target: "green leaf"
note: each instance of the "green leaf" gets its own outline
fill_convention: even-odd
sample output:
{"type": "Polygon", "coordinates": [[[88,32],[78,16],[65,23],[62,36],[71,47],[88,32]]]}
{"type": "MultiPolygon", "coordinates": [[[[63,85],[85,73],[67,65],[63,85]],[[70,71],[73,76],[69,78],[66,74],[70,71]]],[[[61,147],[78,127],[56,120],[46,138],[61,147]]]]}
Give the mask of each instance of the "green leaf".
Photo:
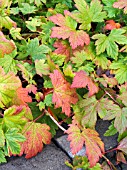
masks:
{"type": "Polygon", "coordinates": [[[126,36],[122,35],[123,34],[125,33],[125,30],[121,29],[114,29],[110,32],[109,36],[107,36],[104,34],[96,34],[92,36],[92,39],[97,39],[96,42],[95,41],[97,55],[98,55],[104,52],[105,51],[107,51],[108,56],[109,56],[114,59],[116,59],[118,55],[118,45],[116,44],[127,44],[127,40],[126,36]]]}
{"type": "Polygon", "coordinates": [[[9,155],[10,150],[12,154],[19,154],[20,152],[21,147],[20,146],[19,142],[24,142],[26,139],[22,134],[18,133],[18,129],[15,128],[9,129],[8,130],[5,134],[6,141],[6,145],[8,152],[9,155]]]}
{"type": "Polygon", "coordinates": [[[6,161],[4,152],[0,149],[0,163],[6,163],[8,161],[6,161]]]}
{"type": "Polygon", "coordinates": [[[45,59],[46,58],[46,54],[50,51],[49,47],[45,45],[40,45],[39,47],[39,39],[37,38],[35,38],[31,40],[27,47],[27,55],[26,53],[27,57],[29,54],[31,56],[33,61],[35,61],[36,59],[40,60],[38,59],[45,59]]]}
{"type": "Polygon", "coordinates": [[[21,82],[19,78],[14,75],[14,73],[10,72],[6,74],[4,72],[2,68],[0,66],[0,107],[2,108],[9,105],[11,103],[13,96],[14,98],[15,92],[19,87],[21,87],[21,82]]]}
{"type": "Polygon", "coordinates": [[[14,7],[9,10],[11,10],[10,13],[14,15],[15,15],[19,14],[19,8],[17,7],[14,8],[14,7]]]}
{"type": "Polygon", "coordinates": [[[4,126],[7,128],[15,128],[22,129],[22,128],[26,123],[29,120],[33,120],[33,116],[32,118],[31,110],[27,107],[22,105],[20,106],[13,106],[9,108],[4,111],[3,123],[3,127],[4,126]]]}
{"type": "Polygon", "coordinates": [[[118,105],[114,105],[114,109],[113,107],[112,110],[107,111],[107,113],[105,117],[104,116],[104,120],[110,120],[115,119],[114,122],[114,126],[121,135],[126,129],[127,127],[127,108],[125,107],[124,107],[121,109],[118,105]]]}
{"type": "Polygon", "coordinates": [[[1,126],[0,127],[0,148],[4,146],[5,144],[5,136],[1,126]]]}
{"type": "Polygon", "coordinates": [[[36,7],[34,6],[32,6],[27,3],[22,3],[22,7],[18,9],[23,13],[23,15],[34,13],[35,13],[36,9],[36,7]]]}
{"type": "Polygon", "coordinates": [[[51,80],[45,80],[44,83],[44,87],[47,88],[53,88],[53,86],[51,80]]]}
{"type": "Polygon", "coordinates": [[[127,65],[122,62],[113,62],[115,63],[111,63],[110,68],[110,69],[114,70],[115,76],[115,77],[117,80],[119,84],[124,84],[122,83],[127,82],[127,65]]]}
{"type": "Polygon", "coordinates": [[[102,54],[98,55],[100,56],[96,56],[96,57],[93,61],[97,66],[102,68],[103,69],[107,69],[108,67],[108,63],[109,65],[108,58],[107,60],[106,55],[102,54]]]}
{"type": "Polygon", "coordinates": [[[49,94],[45,96],[44,102],[46,106],[51,106],[52,104],[52,94],[49,94]]]}
{"type": "Polygon", "coordinates": [[[23,78],[29,82],[31,84],[36,84],[34,80],[33,81],[33,76],[36,74],[34,65],[32,64],[30,64],[26,62],[26,64],[25,62],[22,66],[22,64],[18,64],[18,66],[22,72],[22,74],[23,78]]]}
{"type": "Polygon", "coordinates": [[[62,66],[66,58],[66,56],[65,55],[53,53],[50,57],[53,62],[59,66],[62,66]]]}
{"type": "Polygon", "coordinates": [[[6,74],[7,73],[11,71],[14,72],[15,76],[16,75],[18,70],[17,63],[19,63],[10,56],[12,55],[5,55],[4,58],[0,58],[0,66],[2,66],[6,74]]]}
{"type": "Polygon", "coordinates": [[[105,132],[104,136],[112,136],[116,134],[117,133],[117,129],[114,127],[114,123],[113,120],[110,126],[109,126],[107,131],[105,132]]]}
{"type": "Polygon", "coordinates": [[[107,0],[103,0],[101,1],[105,4],[104,9],[105,10],[107,11],[109,19],[110,18],[117,16],[116,15],[116,13],[117,15],[119,10],[114,8],[113,7],[114,2],[116,2],[116,0],[109,0],[111,1],[107,0]]]}
{"type": "Polygon", "coordinates": [[[22,28],[16,28],[12,27],[10,30],[10,33],[14,40],[15,38],[15,40],[18,39],[20,40],[23,39],[20,33],[21,29],[22,28]]]}
{"type": "Polygon", "coordinates": [[[37,26],[40,26],[41,24],[41,19],[37,18],[33,18],[31,17],[30,16],[29,21],[26,21],[26,25],[29,30],[33,32],[36,32],[37,30],[37,26]]]}
{"type": "Polygon", "coordinates": [[[40,76],[44,75],[48,75],[49,73],[49,68],[48,64],[46,64],[44,59],[39,59],[41,60],[35,60],[35,65],[36,73],[40,75],[40,76]]]}
{"type": "Polygon", "coordinates": [[[8,29],[11,29],[13,26],[16,27],[16,23],[12,20],[9,18],[11,17],[9,17],[5,14],[2,16],[0,16],[0,28],[3,28],[4,27],[8,29]]]}
{"type": "Polygon", "coordinates": [[[106,17],[106,12],[101,10],[104,9],[101,7],[103,7],[100,2],[101,1],[97,0],[91,1],[90,6],[88,6],[85,0],[75,0],[73,1],[77,4],[75,6],[77,7],[78,11],[79,12],[75,12],[73,15],[74,17],[77,21],[77,22],[81,23],[80,27],[79,27],[80,29],[89,30],[91,29],[91,22],[100,22],[104,21],[104,20],[106,17]]]}

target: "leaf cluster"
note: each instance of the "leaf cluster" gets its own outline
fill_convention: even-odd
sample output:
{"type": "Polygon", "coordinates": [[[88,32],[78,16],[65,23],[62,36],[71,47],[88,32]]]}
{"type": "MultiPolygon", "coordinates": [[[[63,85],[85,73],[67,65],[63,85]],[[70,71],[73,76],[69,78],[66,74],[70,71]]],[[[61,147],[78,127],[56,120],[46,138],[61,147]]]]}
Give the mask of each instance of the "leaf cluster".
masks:
{"type": "Polygon", "coordinates": [[[99,161],[105,154],[104,144],[95,128],[98,119],[109,120],[111,123],[104,135],[111,136],[117,133],[118,137],[117,156],[119,160],[125,163],[124,154],[127,154],[126,148],[127,138],[127,38],[127,7],[126,0],[73,0],[16,0],[12,1],[8,0],[0,0],[0,137],[0,163],[6,162],[6,156],[25,154],[27,159],[32,157],[43,150],[44,144],[49,144],[59,126],[67,134],[72,153],[75,154],[85,145],[86,149],[86,156],[82,157],[75,157],[73,164],[67,163],[72,169],[80,168],[98,170],[103,168],[99,161]],[[69,125],[67,131],[61,127],[61,121],[69,125]]]}

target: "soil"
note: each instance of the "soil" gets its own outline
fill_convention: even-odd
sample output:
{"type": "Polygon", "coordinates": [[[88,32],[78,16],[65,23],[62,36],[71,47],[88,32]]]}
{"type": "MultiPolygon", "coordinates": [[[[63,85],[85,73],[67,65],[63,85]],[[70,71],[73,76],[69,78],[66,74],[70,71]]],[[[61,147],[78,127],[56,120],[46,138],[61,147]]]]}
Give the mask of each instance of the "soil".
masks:
{"type": "MultiPolygon", "coordinates": [[[[59,130],[57,133],[57,134],[50,145],[46,145],[41,153],[40,153],[36,156],[30,159],[26,160],[24,156],[20,157],[14,157],[8,158],[8,163],[0,165],[0,170],[70,170],[70,168],[65,165],[65,160],[71,161],[72,155],[70,154],[70,150],[68,141],[66,141],[66,135],[63,136],[63,132],[59,130]]],[[[102,140],[105,144],[105,149],[106,151],[110,149],[114,148],[118,145],[117,138],[117,134],[113,136],[109,137],[106,137],[103,135],[108,128],[111,122],[107,121],[98,120],[97,122],[96,129],[99,133],[102,140]]],[[[117,165],[116,162],[116,155],[115,151],[113,152],[111,152],[105,155],[115,166],[116,168],[116,170],[127,170],[127,165],[125,164],[121,164],[117,165]]],[[[101,163],[102,162],[105,160],[101,159],[101,163]]]]}

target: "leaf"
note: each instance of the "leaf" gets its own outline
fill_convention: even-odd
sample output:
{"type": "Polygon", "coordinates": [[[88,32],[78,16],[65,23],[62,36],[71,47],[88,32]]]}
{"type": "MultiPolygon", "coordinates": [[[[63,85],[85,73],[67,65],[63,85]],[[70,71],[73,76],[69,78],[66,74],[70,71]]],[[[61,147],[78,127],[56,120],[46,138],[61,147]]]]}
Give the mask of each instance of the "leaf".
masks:
{"type": "Polygon", "coordinates": [[[127,153],[127,137],[125,137],[125,138],[121,140],[117,148],[117,149],[123,151],[126,155],[127,153]]]}
{"type": "Polygon", "coordinates": [[[29,94],[30,93],[32,92],[34,94],[38,93],[37,92],[37,87],[34,85],[30,84],[26,86],[26,88],[29,94]]]}
{"type": "Polygon", "coordinates": [[[70,145],[72,153],[72,154],[76,154],[79,150],[80,151],[83,146],[84,142],[85,143],[86,149],[86,154],[88,157],[90,163],[90,167],[92,167],[96,165],[96,164],[99,160],[99,158],[101,158],[104,152],[104,145],[100,138],[99,139],[99,134],[94,130],[86,128],[83,129],[81,133],[81,131],[78,127],[78,126],[74,124],[70,124],[69,126],[70,126],[68,130],[66,130],[66,132],[68,135],[68,140],[70,141],[70,145]]]}
{"type": "Polygon", "coordinates": [[[125,36],[121,34],[124,34],[125,32],[125,30],[121,29],[114,29],[110,32],[109,36],[107,36],[104,34],[96,34],[92,36],[92,39],[97,39],[96,42],[95,41],[97,55],[101,54],[102,53],[106,50],[108,55],[112,57],[110,58],[116,59],[116,58],[118,55],[118,45],[116,44],[127,44],[127,40],[125,36]]]}
{"type": "Polygon", "coordinates": [[[113,20],[107,20],[106,22],[106,26],[104,28],[105,30],[109,30],[116,29],[120,28],[122,26],[118,23],[117,23],[113,20]]]}
{"type": "Polygon", "coordinates": [[[119,0],[116,2],[114,2],[113,7],[115,8],[124,9],[124,13],[127,14],[127,1],[125,0],[119,0]]]}
{"type": "Polygon", "coordinates": [[[4,111],[3,124],[3,126],[6,126],[6,128],[15,128],[22,129],[26,122],[30,121],[28,120],[33,120],[33,117],[31,111],[28,107],[20,105],[21,106],[13,106],[9,108],[4,111]]]}
{"type": "Polygon", "coordinates": [[[28,14],[35,13],[36,9],[36,7],[34,6],[29,5],[31,4],[26,3],[22,3],[22,7],[18,9],[20,9],[20,10],[23,14],[24,15],[28,14]]]}
{"type": "Polygon", "coordinates": [[[0,163],[6,163],[8,161],[6,161],[4,152],[0,149],[0,163]]]}
{"type": "Polygon", "coordinates": [[[5,54],[4,57],[5,58],[0,58],[0,67],[1,65],[4,69],[5,73],[7,73],[11,71],[15,74],[17,74],[18,69],[17,64],[18,62],[12,58],[11,53],[10,55],[8,54],[9,55],[5,54]]]}
{"type": "MultiPolygon", "coordinates": [[[[109,109],[109,111],[111,110],[113,106],[113,102],[110,100],[103,98],[101,100],[97,100],[94,95],[93,97],[92,95],[92,97],[84,99],[78,102],[78,105],[80,109],[83,112],[81,118],[80,117],[81,121],[81,124],[86,127],[95,128],[96,123],[97,119],[97,113],[101,119],[105,117],[109,109]]],[[[79,111],[76,113],[76,117],[77,115],[79,111]]]]}
{"type": "Polygon", "coordinates": [[[108,110],[107,113],[107,115],[102,119],[107,120],[111,120],[115,118],[114,122],[114,126],[121,135],[126,129],[127,127],[127,117],[126,112],[127,114],[127,108],[125,107],[122,108],[122,109],[117,105],[113,104],[115,105],[112,107],[115,107],[111,109],[113,110],[108,110]]]}
{"type": "Polygon", "coordinates": [[[6,74],[4,72],[2,68],[0,66],[0,107],[2,108],[9,105],[12,101],[12,99],[15,95],[15,91],[20,87],[21,87],[21,82],[19,78],[15,76],[12,72],[10,72],[6,74]]]}
{"type": "Polygon", "coordinates": [[[62,112],[65,112],[66,115],[69,116],[71,112],[70,108],[71,106],[71,104],[77,104],[75,103],[79,100],[78,99],[75,89],[72,89],[70,83],[65,80],[63,76],[58,70],[54,70],[54,73],[51,73],[50,76],[54,89],[52,100],[52,101],[55,105],[56,108],[62,107],[62,112]]]}
{"type": "Polygon", "coordinates": [[[31,96],[28,95],[28,90],[25,88],[19,87],[16,91],[16,93],[12,101],[13,104],[16,105],[23,105],[27,106],[27,104],[28,102],[32,102],[32,100],[31,96]]]}
{"type": "Polygon", "coordinates": [[[117,164],[121,163],[121,162],[125,164],[127,164],[127,161],[126,160],[123,152],[117,152],[117,164]]]}
{"type": "Polygon", "coordinates": [[[50,56],[51,60],[55,63],[53,64],[57,64],[58,66],[62,66],[66,58],[66,56],[65,55],[52,53],[50,56]]]}
{"type": "Polygon", "coordinates": [[[8,54],[12,52],[15,48],[15,45],[13,41],[11,40],[7,40],[2,32],[0,30],[0,58],[4,57],[4,54],[8,54]]]}
{"type": "Polygon", "coordinates": [[[9,4],[9,0],[0,0],[0,8],[4,8],[8,6],[9,4]]]}
{"type": "Polygon", "coordinates": [[[104,20],[106,17],[106,12],[104,11],[102,12],[103,7],[100,2],[99,0],[92,0],[90,4],[90,6],[88,6],[85,0],[74,0],[75,4],[76,3],[75,5],[78,10],[78,11],[72,14],[72,15],[77,22],[81,23],[82,24],[78,27],[81,29],[90,31],[89,30],[91,29],[91,22],[100,22],[104,21],[104,20]]]}
{"type": "Polygon", "coordinates": [[[116,0],[109,0],[111,1],[107,0],[102,0],[102,2],[107,6],[104,6],[104,11],[105,9],[108,14],[108,17],[111,18],[115,17],[118,12],[118,9],[113,8],[113,5],[116,0]]]}
{"type": "Polygon", "coordinates": [[[46,144],[50,144],[51,138],[51,133],[49,132],[50,128],[48,125],[44,124],[36,123],[32,122],[28,122],[25,126],[22,132],[26,138],[26,141],[21,145],[21,149],[20,156],[24,154],[22,153],[26,154],[25,158],[29,159],[30,158],[36,155],[37,155],[37,153],[42,151],[43,147],[43,143],[46,144]]]}
{"type": "Polygon", "coordinates": [[[90,39],[88,34],[82,30],[77,30],[76,32],[77,22],[75,20],[70,17],[71,16],[66,15],[66,11],[65,13],[64,11],[65,17],[61,14],[57,14],[53,16],[52,15],[49,19],[57,25],[59,26],[57,26],[52,28],[52,31],[51,38],[58,38],[58,39],[62,38],[64,40],[68,38],[69,38],[70,46],[71,44],[72,49],[74,49],[78,46],[84,46],[84,44],[88,45],[90,43],[90,39]]]}
{"type": "Polygon", "coordinates": [[[104,136],[112,136],[116,134],[117,133],[117,129],[114,127],[114,122],[112,122],[112,124],[107,128],[109,129],[105,132],[104,136]]]}
{"type": "Polygon", "coordinates": [[[127,91],[123,92],[119,97],[118,95],[118,99],[122,100],[122,102],[126,107],[127,105],[127,91]]]}
{"type": "Polygon", "coordinates": [[[89,92],[89,96],[91,96],[96,93],[97,93],[99,89],[98,86],[97,87],[88,75],[87,77],[87,74],[83,71],[82,70],[80,71],[75,73],[75,78],[74,76],[73,82],[71,86],[71,88],[82,88],[88,86],[89,92]]]}
{"type": "Polygon", "coordinates": [[[36,72],[32,70],[35,70],[35,66],[33,66],[33,65],[26,62],[26,63],[23,64],[23,65],[19,63],[18,66],[20,69],[22,73],[22,77],[26,80],[27,80],[29,84],[36,84],[34,80],[33,81],[33,77],[36,73],[36,72]]]}
{"type": "Polygon", "coordinates": [[[3,16],[1,14],[0,19],[0,29],[2,29],[4,27],[8,29],[12,29],[10,28],[15,27],[15,29],[17,25],[15,21],[14,23],[13,19],[12,21],[11,18],[7,16],[8,15],[4,13],[3,16]]]}
{"type": "Polygon", "coordinates": [[[20,152],[21,147],[20,146],[19,142],[24,142],[26,139],[22,134],[18,133],[18,129],[14,128],[10,129],[9,128],[5,134],[6,142],[6,146],[8,151],[8,155],[10,151],[12,154],[19,154],[20,152]]]}
{"type": "Polygon", "coordinates": [[[115,77],[117,80],[119,84],[124,84],[122,83],[127,82],[127,66],[122,62],[114,62],[113,64],[112,62],[109,68],[116,71],[113,72],[115,73],[115,77]]]}
{"type": "Polygon", "coordinates": [[[44,59],[40,59],[42,60],[35,60],[35,65],[36,73],[42,77],[44,75],[48,75],[49,73],[49,67],[47,63],[46,64],[44,59]]]}
{"type": "Polygon", "coordinates": [[[59,41],[61,40],[57,41],[52,45],[56,48],[57,48],[54,52],[57,54],[61,54],[66,56],[66,60],[67,62],[70,58],[71,54],[71,49],[67,42],[63,41],[59,41]]]}
{"type": "Polygon", "coordinates": [[[10,33],[14,40],[15,39],[16,40],[17,39],[22,40],[23,39],[20,33],[21,29],[22,28],[16,28],[12,27],[10,30],[10,33]]]}
{"type": "MultiPolygon", "coordinates": [[[[2,148],[5,144],[5,137],[4,133],[2,129],[2,127],[0,127],[0,147],[2,148]]],[[[1,151],[1,150],[0,149],[0,151],[1,151]]]]}
{"type": "Polygon", "coordinates": [[[33,18],[31,17],[30,16],[29,21],[26,21],[26,25],[29,30],[33,32],[36,32],[37,31],[37,27],[41,25],[41,19],[37,18],[33,18]]]}
{"type": "Polygon", "coordinates": [[[95,64],[103,69],[107,69],[109,64],[109,62],[105,55],[103,54],[98,55],[100,56],[96,56],[96,57],[93,61],[95,64]]]}
{"type": "Polygon", "coordinates": [[[40,60],[38,59],[45,59],[46,58],[46,54],[50,51],[49,47],[45,45],[40,45],[39,47],[39,39],[37,38],[33,38],[35,39],[30,40],[29,44],[27,46],[27,52],[26,56],[30,55],[31,56],[33,61],[35,61],[36,59],[40,60]]]}

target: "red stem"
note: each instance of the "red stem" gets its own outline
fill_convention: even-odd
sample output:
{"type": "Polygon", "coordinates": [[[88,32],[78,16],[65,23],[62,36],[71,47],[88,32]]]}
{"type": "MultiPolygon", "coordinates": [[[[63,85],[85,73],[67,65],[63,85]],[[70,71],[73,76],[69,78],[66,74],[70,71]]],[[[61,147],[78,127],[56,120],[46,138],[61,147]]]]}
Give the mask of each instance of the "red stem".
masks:
{"type": "Polygon", "coordinates": [[[42,117],[45,113],[44,111],[42,114],[37,117],[34,121],[35,122],[42,117]]]}

